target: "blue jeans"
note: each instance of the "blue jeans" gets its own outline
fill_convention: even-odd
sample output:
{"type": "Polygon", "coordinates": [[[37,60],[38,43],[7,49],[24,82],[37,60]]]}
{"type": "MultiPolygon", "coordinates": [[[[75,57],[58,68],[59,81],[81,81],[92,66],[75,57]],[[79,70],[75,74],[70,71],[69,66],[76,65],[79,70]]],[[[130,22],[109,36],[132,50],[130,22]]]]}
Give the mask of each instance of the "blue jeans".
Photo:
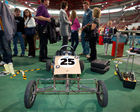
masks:
{"type": "Polygon", "coordinates": [[[20,53],[24,55],[25,53],[25,49],[24,40],[22,36],[22,33],[20,32],[16,32],[16,33],[13,39],[14,49],[13,48],[14,52],[14,55],[17,55],[18,53],[17,45],[18,41],[19,39],[20,41],[21,50],[22,52],[20,53]]]}
{"type": "Polygon", "coordinates": [[[81,37],[82,46],[83,50],[83,54],[87,55],[88,53],[89,55],[89,42],[87,41],[85,41],[85,34],[86,33],[82,32],[81,37]]]}
{"type": "Polygon", "coordinates": [[[74,51],[75,51],[79,43],[78,35],[78,31],[72,31],[71,34],[71,45],[74,49],[74,51]]]}
{"type": "Polygon", "coordinates": [[[12,62],[12,55],[11,46],[10,45],[11,41],[8,41],[4,36],[4,32],[0,30],[0,52],[3,56],[3,61],[8,64],[8,63],[12,62]]]}

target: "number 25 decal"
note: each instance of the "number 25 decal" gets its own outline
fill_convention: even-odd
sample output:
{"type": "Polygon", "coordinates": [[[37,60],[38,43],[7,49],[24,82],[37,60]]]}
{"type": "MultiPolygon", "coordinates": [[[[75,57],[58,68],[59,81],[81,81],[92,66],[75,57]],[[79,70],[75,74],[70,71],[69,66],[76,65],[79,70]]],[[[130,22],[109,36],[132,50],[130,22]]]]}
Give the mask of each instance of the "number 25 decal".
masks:
{"type": "Polygon", "coordinates": [[[61,59],[62,63],[61,61],[60,65],[74,65],[75,63],[74,59],[70,58],[69,59],[65,58],[63,58],[61,59]]]}

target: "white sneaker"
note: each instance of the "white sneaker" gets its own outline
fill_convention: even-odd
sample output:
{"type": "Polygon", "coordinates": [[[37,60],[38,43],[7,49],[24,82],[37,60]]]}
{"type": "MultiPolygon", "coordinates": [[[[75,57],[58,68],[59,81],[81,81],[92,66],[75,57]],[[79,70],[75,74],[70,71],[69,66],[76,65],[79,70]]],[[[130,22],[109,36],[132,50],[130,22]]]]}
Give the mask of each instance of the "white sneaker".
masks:
{"type": "Polygon", "coordinates": [[[9,69],[9,70],[12,75],[15,74],[14,67],[13,68],[13,63],[8,63],[9,69]]]}
{"type": "Polygon", "coordinates": [[[27,57],[32,58],[34,56],[29,56],[27,57]]]}
{"type": "Polygon", "coordinates": [[[3,76],[10,75],[5,72],[5,71],[1,71],[3,72],[0,72],[0,76],[3,76]]]}
{"type": "Polygon", "coordinates": [[[0,62],[0,66],[4,65],[6,63],[2,61],[0,62]]]}
{"type": "Polygon", "coordinates": [[[10,70],[8,64],[4,64],[4,69],[5,69],[4,73],[9,74],[10,74],[10,70]]]}

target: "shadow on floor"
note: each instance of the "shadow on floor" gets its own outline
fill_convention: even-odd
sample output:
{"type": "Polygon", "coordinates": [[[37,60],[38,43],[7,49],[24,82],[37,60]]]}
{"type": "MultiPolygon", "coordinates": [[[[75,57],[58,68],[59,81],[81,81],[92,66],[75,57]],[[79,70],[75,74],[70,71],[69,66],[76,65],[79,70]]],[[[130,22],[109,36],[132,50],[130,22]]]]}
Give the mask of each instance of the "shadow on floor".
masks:
{"type": "MultiPolygon", "coordinates": [[[[21,101],[17,101],[19,102],[12,103],[11,105],[7,105],[7,107],[0,111],[3,112],[27,112],[25,108],[24,107],[23,101],[21,104],[21,101]],[[21,109],[21,107],[22,107],[22,108],[21,109]]],[[[14,102],[14,101],[13,100],[13,102],[14,102]]]]}
{"type": "Polygon", "coordinates": [[[135,106],[132,110],[134,111],[132,112],[139,112],[140,110],[140,105],[135,106]]]}
{"type": "Polygon", "coordinates": [[[50,97],[55,97],[55,101],[53,98],[50,103],[49,100],[50,100],[49,97],[47,101],[45,97],[44,99],[45,96],[48,97],[45,95],[42,95],[37,98],[39,99],[36,99],[36,101],[33,106],[30,110],[32,111],[30,112],[34,111],[33,112],[38,110],[39,111],[44,112],[42,111],[47,110],[49,112],[103,112],[103,108],[99,106],[98,101],[94,99],[90,99],[85,101],[82,100],[82,101],[77,102],[76,106],[75,103],[75,101],[74,103],[69,95],[65,95],[64,97],[59,95],[57,96],[52,96],[50,97]],[[56,103],[57,101],[57,105],[56,103]]]}
{"type": "Polygon", "coordinates": [[[33,58],[25,57],[16,57],[14,58],[13,59],[14,65],[15,67],[24,66],[32,65],[39,62],[38,59],[38,57],[33,58]]]}
{"type": "Polygon", "coordinates": [[[118,90],[122,91],[129,92],[133,91],[133,89],[124,88],[123,86],[123,82],[119,80],[120,79],[116,76],[113,76],[111,77],[106,80],[104,80],[104,81],[106,85],[108,90],[118,90]]]}
{"type": "Polygon", "coordinates": [[[105,56],[104,54],[98,54],[98,57],[104,60],[107,59],[113,59],[114,57],[109,55],[105,56]]]}

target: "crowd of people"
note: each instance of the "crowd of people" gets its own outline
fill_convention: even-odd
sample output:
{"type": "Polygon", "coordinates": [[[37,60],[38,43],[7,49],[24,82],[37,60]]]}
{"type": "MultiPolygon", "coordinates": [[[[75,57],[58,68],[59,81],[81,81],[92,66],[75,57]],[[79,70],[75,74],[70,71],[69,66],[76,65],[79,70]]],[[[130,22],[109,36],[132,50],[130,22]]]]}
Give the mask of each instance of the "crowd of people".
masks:
{"type": "MultiPolygon", "coordinates": [[[[80,24],[75,10],[72,10],[70,15],[69,18],[67,12],[68,6],[68,2],[66,1],[62,1],[61,6],[59,17],[59,24],[55,25],[57,28],[57,25],[60,27],[58,32],[58,30],[57,29],[53,29],[54,27],[54,23],[53,22],[54,18],[48,13],[49,0],[41,0],[41,3],[37,9],[37,11],[35,17],[32,17],[32,14],[30,10],[26,9],[23,13],[23,18],[21,15],[21,10],[17,8],[15,8],[14,13],[14,20],[16,24],[15,26],[17,30],[12,34],[13,38],[5,41],[9,42],[8,46],[5,46],[5,48],[0,48],[5,50],[5,51],[9,48],[10,50],[4,54],[4,52],[0,52],[0,61],[1,61],[5,62],[0,64],[7,64],[12,63],[12,57],[15,56],[21,56],[21,57],[25,56],[25,50],[28,44],[29,46],[28,53],[28,57],[32,58],[36,56],[35,49],[35,45],[34,38],[36,33],[38,34],[40,47],[39,57],[39,61],[44,62],[45,62],[52,57],[48,57],[48,40],[51,40],[52,43],[62,38],[62,46],[64,45],[68,45],[69,39],[70,36],[71,38],[71,45],[75,52],[79,42],[79,30],[81,30],[81,39],[82,47],[83,51],[79,54],[85,56],[89,62],[93,61],[93,60],[97,59],[97,55],[96,44],[99,34],[98,32],[100,19],[101,15],[101,11],[99,8],[95,8],[92,10],[90,9],[90,5],[88,1],[84,1],[83,4],[84,13],[82,21],[82,28],[80,28],[80,24]],[[19,54],[17,45],[19,41],[20,43],[21,49],[21,53],[19,54]],[[10,45],[12,40],[13,42],[13,54],[11,49],[10,45]],[[58,33],[58,35],[60,31],[59,39],[56,39],[56,34],[58,33]],[[5,56],[7,58],[8,56],[9,60],[10,61],[5,60],[5,56]]],[[[1,32],[0,33],[3,35],[0,35],[3,40],[5,37],[5,31],[2,27],[5,25],[1,24],[1,32]]],[[[3,19],[2,16],[4,15],[0,15],[2,24],[3,23],[3,19]]],[[[67,49],[62,49],[65,50],[67,49]]]]}

